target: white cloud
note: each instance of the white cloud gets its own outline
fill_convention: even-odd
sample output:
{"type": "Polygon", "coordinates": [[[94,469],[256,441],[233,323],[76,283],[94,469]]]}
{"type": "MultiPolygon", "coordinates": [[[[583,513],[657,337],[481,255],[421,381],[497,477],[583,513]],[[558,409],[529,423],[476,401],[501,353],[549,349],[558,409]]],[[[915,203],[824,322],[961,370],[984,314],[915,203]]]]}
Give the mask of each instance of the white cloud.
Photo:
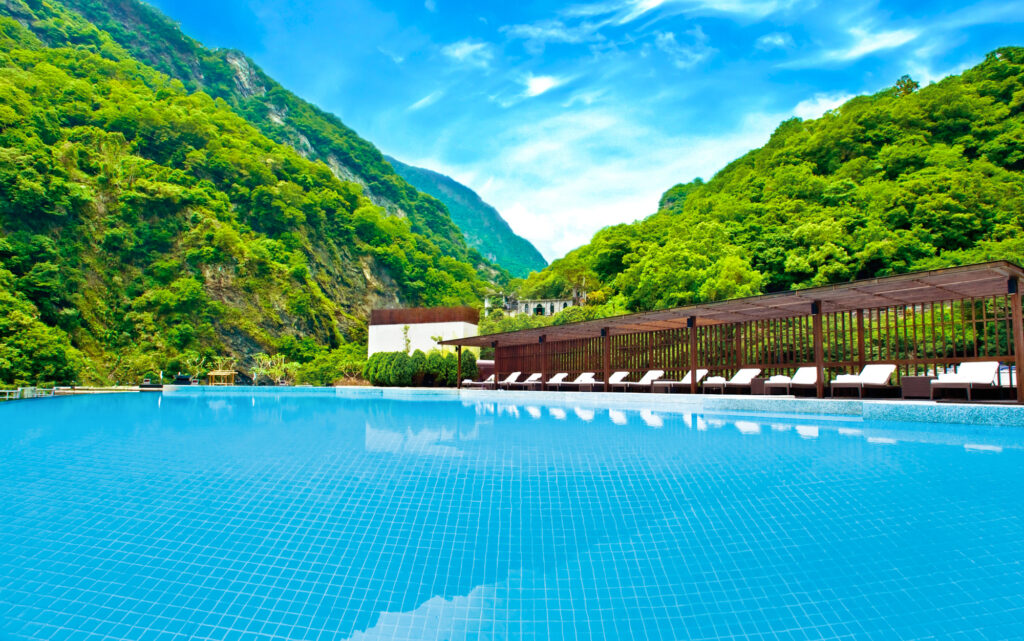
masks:
{"type": "Polygon", "coordinates": [[[438,90],[431,93],[412,104],[406,109],[409,111],[416,111],[434,104],[439,98],[443,96],[444,92],[443,90],[438,90]]]}
{"type": "Polygon", "coordinates": [[[830,55],[840,60],[854,60],[879,51],[899,47],[913,40],[918,37],[920,31],[909,29],[903,29],[873,33],[861,28],[850,28],[849,33],[854,39],[853,45],[843,50],[833,51],[830,55]]]}
{"type": "Polygon", "coordinates": [[[545,20],[535,23],[504,26],[500,30],[510,38],[524,40],[524,47],[531,53],[536,55],[542,53],[547,43],[555,43],[576,44],[603,40],[603,36],[597,33],[599,26],[584,22],[578,25],[570,26],[559,20],[545,20]]]}
{"type": "Polygon", "coordinates": [[[658,49],[668,56],[671,61],[677,68],[688,69],[704,61],[714,54],[716,50],[708,46],[708,38],[699,25],[685,34],[693,39],[689,44],[682,44],[678,42],[674,33],[670,32],[660,32],[656,34],[655,44],[658,49]]]}
{"type": "Polygon", "coordinates": [[[794,46],[793,38],[788,33],[780,32],[776,32],[763,35],[756,40],[755,47],[762,50],[767,51],[775,49],[786,49],[794,46]]]}
{"type": "Polygon", "coordinates": [[[765,143],[785,114],[756,114],[745,119],[733,132],[720,135],[667,136],[663,130],[647,124],[642,114],[608,107],[585,107],[526,123],[498,134],[492,142],[493,155],[483,162],[452,166],[432,158],[415,160],[413,164],[438,170],[473,188],[488,202],[495,206],[516,232],[530,240],[549,259],[557,258],[590,240],[593,234],[604,226],[635,220],[655,213],[660,195],[673,185],[699,176],[707,178],[736,157],[765,143]]]}
{"type": "Polygon", "coordinates": [[[552,76],[536,76],[529,74],[522,79],[525,89],[522,96],[529,97],[534,97],[539,96],[563,84],[567,81],[565,78],[560,78],[552,76]]]}
{"type": "Polygon", "coordinates": [[[472,66],[485,68],[489,66],[495,56],[490,45],[485,42],[474,41],[470,39],[466,39],[444,46],[441,50],[442,54],[451,59],[459,63],[472,66]]]}
{"type": "Polygon", "coordinates": [[[978,64],[981,60],[971,60],[962,62],[945,68],[939,69],[934,68],[919,58],[919,59],[908,62],[906,68],[908,74],[915,80],[919,82],[924,86],[937,82],[948,76],[961,73],[966,69],[978,64]]]}
{"type": "Polygon", "coordinates": [[[831,94],[821,93],[815,94],[812,98],[806,99],[798,103],[793,111],[794,115],[804,120],[815,119],[821,117],[824,113],[840,106],[855,96],[852,94],[839,92],[831,94]]]}
{"type": "Polygon", "coordinates": [[[392,60],[396,64],[402,64],[406,58],[404,56],[393,52],[382,47],[377,47],[378,51],[392,60]]]}
{"type": "Polygon", "coordinates": [[[436,12],[437,10],[436,0],[425,0],[424,7],[430,12],[436,12]]]}
{"type": "Polygon", "coordinates": [[[781,67],[800,69],[818,67],[824,64],[851,62],[877,52],[901,47],[913,41],[919,37],[921,31],[917,29],[901,29],[875,32],[859,27],[847,29],[851,41],[846,47],[820,52],[811,57],[803,58],[782,63],[781,67]]]}
{"type": "Polygon", "coordinates": [[[792,7],[799,0],[610,0],[608,1],[574,5],[562,10],[561,15],[568,17],[606,17],[608,22],[621,25],[634,21],[658,9],[663,9],[668,13],[729,14],[748,19],[761,19],[792,7]]]}
{"type": "Polygon", "coordinates": [[[945,19],[939,21],[932,26],[938,28],[954,31],[978,25],[996,23],[1007,23],[1018,24],[1024,21],[1024,2],[1002,0],[995,2],[989,2],[967,6],[946,15],[945,19]]]}

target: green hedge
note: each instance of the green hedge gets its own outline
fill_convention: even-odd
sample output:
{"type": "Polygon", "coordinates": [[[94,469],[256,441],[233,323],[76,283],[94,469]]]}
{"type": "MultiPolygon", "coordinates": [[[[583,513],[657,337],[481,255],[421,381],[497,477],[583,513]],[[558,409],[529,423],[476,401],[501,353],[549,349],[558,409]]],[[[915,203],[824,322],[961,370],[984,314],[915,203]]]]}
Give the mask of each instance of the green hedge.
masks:
{"type": "MultiPolygon", "coordinates": [[[[411,356],[403,352],[383,352],[372,355],[367,361],[363,369],[363,378],[375,386],[420,386],[455,387],[458,381],[458,362],[455,353],[444,353],[433,349],[428,355],[417,349],[411,356]]],[[[475,379],[478,375],[475,355],[468,351],[462,354],[462,371],[463,379],[475,379]]]]}

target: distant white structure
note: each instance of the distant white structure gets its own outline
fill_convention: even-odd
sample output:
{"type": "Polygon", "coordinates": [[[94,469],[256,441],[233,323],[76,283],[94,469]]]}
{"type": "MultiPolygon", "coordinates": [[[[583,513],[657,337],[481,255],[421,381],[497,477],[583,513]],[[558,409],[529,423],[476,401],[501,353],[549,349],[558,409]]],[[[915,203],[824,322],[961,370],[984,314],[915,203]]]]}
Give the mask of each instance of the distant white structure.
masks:
{"type": "MultiPolygon", "coordinates": [[[[426,353],[440,348],[436,339],[445,340],[478,336],[479,311],[470,307],[442,308],[380,309],[371,311],[368,340],[368,356],[381,352],[412,352],[418,349],[426,353]]],[[[454,351],[454,347],[447,350],[454,351]]]]}
{"type": "Polygon", "coordinates": [[[544,316],[550,316],[570,307],[579,305],[573,298],[545,299],[528,299],[518,300],[512,297],[503,298],[497,297],[493,301],[489,297],[485,302],[485,311],[497,306],[510,316],[522,314],[544,316]]]}

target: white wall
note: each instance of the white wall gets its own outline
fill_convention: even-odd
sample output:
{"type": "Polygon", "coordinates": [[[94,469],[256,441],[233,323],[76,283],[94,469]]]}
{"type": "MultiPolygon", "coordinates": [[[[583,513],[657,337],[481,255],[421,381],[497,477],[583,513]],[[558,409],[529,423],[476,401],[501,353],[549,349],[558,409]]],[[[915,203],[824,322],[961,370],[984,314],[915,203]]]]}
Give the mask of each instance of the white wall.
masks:
{"type": "MultiPolygon", "coordinates": [[[[440,323],[425,323],[408,325],[408,336],[410,343],[409,354],[418,349],[426,353],[439,347],[431,336],[440,336],[444,340],[474,336],[478,335],[478,326],[464,322],[442,322],[440,323]]],[[[370,325],[368,337],[368,356],[378,352],[399,352],[405,350],[405,338],[403,330],[407,325],[396,324],[392,325],[370,325]]],[[[448,351],[454,351],[454,347],[449,347],[448,351]]]]}

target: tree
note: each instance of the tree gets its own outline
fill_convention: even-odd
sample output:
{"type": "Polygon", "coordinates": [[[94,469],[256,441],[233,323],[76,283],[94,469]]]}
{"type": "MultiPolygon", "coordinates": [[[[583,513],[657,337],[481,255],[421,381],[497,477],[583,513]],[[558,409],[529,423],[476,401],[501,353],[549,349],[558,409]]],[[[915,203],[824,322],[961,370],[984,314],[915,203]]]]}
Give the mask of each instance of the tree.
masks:
{"type": "Polygon", "coordinates": [[[895,85],[895,94],[900,97],[912,94],[920,88],[920,84],[912,79],[909,75],[902,75],[897,81],[895,85]]]}

